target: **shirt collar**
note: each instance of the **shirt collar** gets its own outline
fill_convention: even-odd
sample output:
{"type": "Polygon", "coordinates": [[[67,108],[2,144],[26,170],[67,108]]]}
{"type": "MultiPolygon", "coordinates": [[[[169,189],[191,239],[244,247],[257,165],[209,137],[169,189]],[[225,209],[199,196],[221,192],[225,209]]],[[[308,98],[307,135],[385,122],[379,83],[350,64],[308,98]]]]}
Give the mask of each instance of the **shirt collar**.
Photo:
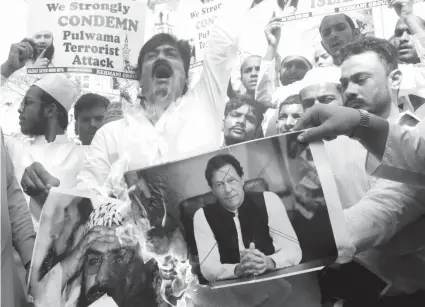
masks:
{"type": "MultiPolygon", "coordinates": [[[[70,142],[66,134],[62,134],[64,135],[57,135],[54,142],[51,143],[55,144],[63,144],[68,143],[70,142]]],[[[44,135],[37,135],[39,136],[35,136],[32,143],[38,145],[48,144],[48,143],[44,135]]]]}

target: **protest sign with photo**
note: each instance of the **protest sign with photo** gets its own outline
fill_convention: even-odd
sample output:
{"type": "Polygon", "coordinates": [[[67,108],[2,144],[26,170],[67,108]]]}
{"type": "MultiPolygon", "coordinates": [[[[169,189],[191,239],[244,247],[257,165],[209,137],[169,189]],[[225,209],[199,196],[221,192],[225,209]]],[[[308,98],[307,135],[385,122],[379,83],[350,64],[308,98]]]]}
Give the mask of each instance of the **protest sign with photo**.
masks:
{"type": "Polygon", "coordinates": [[[115,199],[96,196],[80,192],[56,188],[51,190],[44,206],[33,254],[29,283],[29,293],[36,306],[75,306],[82,307],[97,306],[118,307],[141,306],[187,306],[182,304],[185,300],[184,294],[192,280],[189,263],[183,259],[187,249],[172,243],[174,254],[163,256],[160,251],[167,248],[166,241],[162,240],[153,232],[148,232],[151,228],[143,207],[136,204],[129,204],[115,199]],[[156,255],[153,248],[158,246],[158,242],[163,244],[156,255]]]}
{"type": "Polygon", "coordinates": [[[27,70],[28,74],[49,73],[62,73],[67,72],[95,74],[130,79],[135,79],[135,70],[140,49],[144,41],[145,26],[144,20],[147,7],[145,2],[137,1],[116,1],[112,0],[75,2],[65,1],[44,1],[33,1],[29,2],[28,37],[33,39],[35,46],[35,51],[32,58],[32,63],[27,64],[27,70]],[[45,58],[49,62],[42,62],[45,58]]]}
{"type": "Polygon", "coordinates": [[[347,246],[347,237],[342,210],[335,182],[322,144],[305,145],[297,141],[298,132],[231,146],[206,154],[179,161],[139,170],[127,172],[125,178],[131,192],[129,196],[133,202],[144,205],[152,227],[152,232],[161,233],[164,239],[171,238],[175,229],[181,229],[187,246],[192,270],[198,277],[200,282],[215,288],[265,281],[319,269],[326,265],[334,262],[338,255],[338,248],[347,246]],[[256,269],[251,266],[249,260],[252,253],[262,256],[263,265],[256,269]],[[238,218],[236,223],[234,212],[238,218]]]}

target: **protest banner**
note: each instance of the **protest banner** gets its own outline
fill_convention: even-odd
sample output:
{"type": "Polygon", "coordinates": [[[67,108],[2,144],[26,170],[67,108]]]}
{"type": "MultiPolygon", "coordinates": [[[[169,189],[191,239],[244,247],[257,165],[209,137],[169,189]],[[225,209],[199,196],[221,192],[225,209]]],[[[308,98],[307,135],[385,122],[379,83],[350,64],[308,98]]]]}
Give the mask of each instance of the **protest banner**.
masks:
{"type": "Polygon", "coordinates": [[[27,73],[31,74],[46,73],[84,73],[131,79],[135,79],[135,70],[140,49],[144,42],[144,33],[145,29],[144,18],[146,11],[146,3],[133,1],[116,1],[112,0],[96,1],[71,2],[66,0],[52,1],[42,0],[44,1],[30,1],[29,6],[28,30],[29,38],[34,39],[36,51],[33,55],[32,63],[27,63],[27,73]]]}

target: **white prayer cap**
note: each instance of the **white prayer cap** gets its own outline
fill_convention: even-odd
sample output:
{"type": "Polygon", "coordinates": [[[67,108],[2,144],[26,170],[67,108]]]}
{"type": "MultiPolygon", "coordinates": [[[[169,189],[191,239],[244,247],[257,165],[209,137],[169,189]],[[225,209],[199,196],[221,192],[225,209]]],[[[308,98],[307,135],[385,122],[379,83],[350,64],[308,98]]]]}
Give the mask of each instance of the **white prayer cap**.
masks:
{"type": "Polygon", "coordinates": [[[77,89],[74,83],[61,74],[48,74],[33,84],[42,89],[50,95],[59,103],[65,108],[67,112],[71,109],[71,107],[76,100],[78,95],[77,89]]]}
{"type": "Polygon", "coordinates": [[[338,66],[331,66],[329,67],[316,67],[307,72],[305,76],[301,82],[301,87],[304,88],[311,85],[320,84],[332,83],[336,84],[340,84],[341,70],[338,66]]]}
{"type": "Polygon", "coordinates": [[[114,203],[106,203],[96,208],[92,211],[86,224],[86,233],[91,229],[96,226],[102,226],[109,227],[118,226],[122,226],[123,222],[123,218],[120,213],[118,205],[114,203]]]}

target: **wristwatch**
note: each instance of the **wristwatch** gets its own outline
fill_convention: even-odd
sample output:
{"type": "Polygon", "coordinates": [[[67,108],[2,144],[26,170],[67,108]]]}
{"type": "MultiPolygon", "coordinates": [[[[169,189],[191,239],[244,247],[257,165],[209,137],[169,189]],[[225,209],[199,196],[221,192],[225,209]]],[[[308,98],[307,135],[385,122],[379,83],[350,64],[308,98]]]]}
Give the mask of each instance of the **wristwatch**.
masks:
{"type": "Polygon", "coordinates": [[[351,138],[356,140],[360,139],[358,137],[358,133],[361,132],[362,128],[367,128],[369,127],[370,119],[370,114],[368,111],[360,109],[358,109],[358,110],[360,114],[360,119],[359,124],[350,137],[351,138]]]}

